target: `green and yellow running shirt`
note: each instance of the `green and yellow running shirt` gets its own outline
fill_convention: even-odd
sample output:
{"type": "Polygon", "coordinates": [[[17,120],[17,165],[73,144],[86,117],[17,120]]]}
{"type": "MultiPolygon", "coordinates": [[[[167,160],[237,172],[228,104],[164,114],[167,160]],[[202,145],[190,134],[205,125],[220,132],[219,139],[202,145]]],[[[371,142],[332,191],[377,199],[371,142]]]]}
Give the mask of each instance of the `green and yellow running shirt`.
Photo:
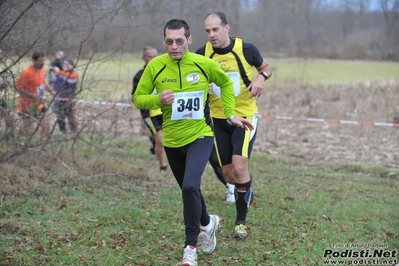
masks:
{"type": "Polygon", "coordinates": [[[165,147],[175,148],[184,146],[192,142],[202,136],[213,136],[212,128],[206,123],[206,117],[209,116],[209,102],[208,97],[209,93],[208,84],[213,82],[220,87],[220,97],[223,105],[221,110],[227,118],[233,114],[235,103],[233,82],[221,68],[217,63],[210,59],[187,51],[180,60],[174,60],[166,53],[155,58],[149,62],[142,75],[136,90],[133,96],[133,102],[137,109],[154,109],[161,108],[163,113],[163,143],[165,147]],[[159,94],[165,90],[173,90],[175,99],[173,104],[161,104],[159,94]],[[152,95],[154,87],[158,94],[152,95]]]}
{"type": "MultiPolygon", "coordinates": [[[[258,49],[254,44],[246,42],[239,38],[230,38],[231,41],[229,46],[225,48],[213,48],[210,42],[207,42],[206,45],[198,49],[196,53],[212,59],[228,74],[234,83],[235,97],[235,115],[242,117],[246,117],[251,116],[258,112],[256,101],[256,97],[250,98],[250,91],[246,90],[253,78],[254,71],[254,67],[258,67],[262,65],[263,59],[258,49]]],[[[219,87],[213,84],[213,92],[210,97],[211,117],[222,119],[226,118],[220,108],[221,104],[220,91],[219,87]]]]}

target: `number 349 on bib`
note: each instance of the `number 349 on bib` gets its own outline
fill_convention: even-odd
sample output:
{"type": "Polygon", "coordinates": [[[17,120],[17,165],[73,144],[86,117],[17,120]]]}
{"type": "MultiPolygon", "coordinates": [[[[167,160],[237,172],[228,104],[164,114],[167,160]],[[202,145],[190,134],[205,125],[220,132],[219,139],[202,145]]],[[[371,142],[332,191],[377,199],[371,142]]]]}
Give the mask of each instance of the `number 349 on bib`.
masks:
{"type": "Polygon", "coordinates": [[[175,99],[172,105],[172,113],[171,120],[191,119],[198,120],[202,119],[204,116],[203,108],[204,108],[203,104],[204,100],[204,91],[193,91],[195,92],[190,92],[174,93],[175,99]]]}

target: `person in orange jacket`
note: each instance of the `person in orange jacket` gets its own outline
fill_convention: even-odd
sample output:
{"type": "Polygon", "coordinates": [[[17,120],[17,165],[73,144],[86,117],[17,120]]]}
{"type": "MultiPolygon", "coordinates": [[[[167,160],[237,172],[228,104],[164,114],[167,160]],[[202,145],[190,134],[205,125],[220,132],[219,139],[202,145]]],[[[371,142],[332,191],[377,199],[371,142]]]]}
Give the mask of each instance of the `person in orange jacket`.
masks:
{"type": "Polygon", "coordinates": [[[36,51],[32,55],[32,64],[24,69],[17,80],[16,87],[17,90],[20,95],[17,108],[19,114],[22,118],[24,127],[29,134],[33,134],[36,128],[38,122],[42,132],[40,134],[41,138],[40,145],[42,149],[45,147],[47,141],[50,128],[50,122],[47,114],[45,105],[43,103],[44,95],[44,91],[47,91],[53,95],[55,94],[45,82],[46,74],[44,69],[44,65],[46,58],[44,52],[36,51]]]}

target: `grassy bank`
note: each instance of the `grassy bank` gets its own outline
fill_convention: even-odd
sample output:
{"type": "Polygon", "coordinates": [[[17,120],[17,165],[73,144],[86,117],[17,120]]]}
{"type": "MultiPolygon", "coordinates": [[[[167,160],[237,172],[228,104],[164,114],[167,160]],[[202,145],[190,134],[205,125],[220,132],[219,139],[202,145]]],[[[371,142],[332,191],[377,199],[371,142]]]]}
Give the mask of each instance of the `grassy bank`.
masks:
{"type": "MultiPolygon", "coordinates": [[[[287,86],[293,87],[298,86],[309,86],[321,84],[325,85],[344,84],[355,82],[384,81],[398,81],[399,63],[389,62],[357,61],[290,59],[281,59],[267,58],[274,71],[273,78],[268,81],[266,88],[271,89],[287,86]]],[[[129,101],[132,88],[132,79],[136,72],[142,67],[144,63],[139,57],[131,55],[126,55],[123,57],[101,58],[97,58],[90,61],[82,59],[78,60],[76,70],[80,76],[83,83],[81,84],[82,92],[79,94],[79,98],[94,100],[125,100],[129,101]]],[[[30,63],[30,60],[25,60],[13,68],[14,73],[18,74],[24,67],[30,63]]],[[[51,63],[49,59],[45,67],[51,63]]]]}
{"type": "MultiPolygon", "coordinates": [[[[175,265],[181,260],[184,236],[181,195],[170,171],[164,174],[159,174],[155,157],[148,152],[148,138],[140,135],[138,110],[82,105],[80,109],[80,136],[60,135],[56,128],[46,151],[39,151],[33,144],[20,156],[15,156],[0,166],[0,261],[4,265],[175,265]]],[[[292,160],[305,157],[313,149],[322,147],[320,141],[306,149],[287,153],[291,158],[268,155],[269,149],[263,149],[264,153],[254,153],[250,167],[254,177],[255,200],[248,215],[249,238],[241,242],[232,238],[236,206],[225,203],[225,189],[209,167],[204,174],[202,188],[210,213],[217,213],[221,218],[217,249],[210,255],[199,253],[199,265],[327,265],[327,258],[323,257],[325,251],[344,252],[350,247],[355,252],[365,251],[398,250],[399,212],[397,192],[399,187],[399,174],[382,166],[357,164],[307,164],[305,160],[292,160]]],[[[299,62],[270,60],[276,74],[267,84],[266,89],[276,89],[280,86],[311,84],[357,82],[367,75],[365,81],[380,80],[394,80],[397,76],[398,64],[366,62],[299,62]]],[[[84,61],[78,68],[85,93],[78,98],[114,100],[127,99],[130,94],[132,76],[143,64],[138,58],[124,58],[91,64],[83,80],[84,61]]],[[[276,139],[281,130],[292,136],[291,143],[280,142],[285,150],[297,149],[298,137],[302,142],[315,136],[304,131],[297,132],[282,126],[269,129],[269,139],[259,134],[257,143],[267,146],[267,141],[276,139]]],[[[292,93],[287,93],[279,103],[284,109],[271,109],[277,113],[289,109],[296,111],[302,102],[303,114],[314,99],[293,101],[292,93]]],[[[368,110],[357,93],[352,97],[324,97],[343,104],[346,99],[360,99],[359,106],[334,108],[346,113],[368,110]]],[[[388,107],[387,92],[394,93],[394,88],[387,90],[377,87],[381,93],[365,99],[372,104],[388,107]]],[[[331,144],[325,147],[325,153],[333,152],[332,146],[340,145],[334,141],[340,136],[337,131],[320,138],[331,144]]],[[[372,152],[377,156],[386,155],[387,151],[375,152],[375,146],[367,146],[360,142],[359,153],[372,152]]],[[[336,117],[336,113],[326,113],[319,107],[320,117],[336,117]]],[[[382,137],[394,140],[388,145],[395,145],[394,138],[383,133],[382,137]]],[[[319,94],[321,98],[327,94],[325,89],[319,94]]],[[[372,259],[384,259],[367,257],[367,262],[372,259]]],[[[386,260],[397,258],[387,256],[386,260]]]]}
{"type": "MultiPolygon", "coordinates": [[[[43,153],[32,152],[30,156],[42,158],[34,164],[20,163],[20,167],[2,164],[0,219],[0,254],[2,265],[176,265],[182,257],[184,233],[180,192],[170,172],[158,174],[155,159],[148,151],[148,142],[130,141],[123,142],[114,140],[108,144],[107,153],[100,157],[94,155],[92,160],[87,160],[92,151],[75,151],[74,159],[86,158],[84,168],[78,171],[71,160],[71,154],[61,154],[56,160],[43,153]]],[[[397,197],[399,186],[398,174],[377,166],[353,165],[307,165],[303,162],[271,157],[264,154],[255,153],[251,162],[251,170],[255,177],[255,199],[247,219],[250,237],[244,241],[231,238],[235,214],[234,205],[224,203],[225,189],[208,166],[203,178],[202,189],[210,213],[217,213],[221,218],[221,226],[218,232],[218,247],[212,255],[199,254],[199,265],[323,265],[323,254],[326,249],[344,251],[336,244],[386,244],[385,250],[398,250],[399,215],[397,197]]],[[[351,249],[358,251],[365,249],[359,246],[351,249]]]]}
{"type": "Polygon", "coordinates": [[[297,85],[300,86],[323,85],[346,84],[356,82],[385,81],[389,80],[398,82],[399,64],[397,63],[358,61],[324,60],[311,60],[301,59],[285,60],[281,59],[275,60],[271,59],[270,62],[274,70],[274,75],[269,84],[271,84],[276,87],[297,85]]]}

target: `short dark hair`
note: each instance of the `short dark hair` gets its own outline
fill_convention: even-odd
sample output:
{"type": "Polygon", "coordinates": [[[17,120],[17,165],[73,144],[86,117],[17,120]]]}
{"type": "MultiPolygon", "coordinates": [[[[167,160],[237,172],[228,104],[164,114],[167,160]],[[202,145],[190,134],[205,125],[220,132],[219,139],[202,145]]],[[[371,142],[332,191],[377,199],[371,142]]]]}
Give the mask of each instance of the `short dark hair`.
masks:
{"type": "Polygon", "coordinates": [[[36,61],[37,60],[40,58],[44,57],[46,56],[44,52],[40,51],[35,51],[34,53],[33,51],[32,58],[32,59],[36,61]]]}
{"type": "Polygon", "coordinates": [[[227,18],[225,14],[221,12],[212,12],[208,14],[205,18],[205,19],[212,15],[214,15],[220,18],[221,20],[222,25],[224,26],[228,24],[228,22],[227,18]]]}
{"type": "Polygon", "coordinates": [[[190,35],[190,27],[186,21],[181,19],[172,19],[165,24],[164,29],[164,35],[165,37],[166,29],[177,30],[183,28],[184,28],[185,32],[185,36],[187,39],[190,35]]]}

